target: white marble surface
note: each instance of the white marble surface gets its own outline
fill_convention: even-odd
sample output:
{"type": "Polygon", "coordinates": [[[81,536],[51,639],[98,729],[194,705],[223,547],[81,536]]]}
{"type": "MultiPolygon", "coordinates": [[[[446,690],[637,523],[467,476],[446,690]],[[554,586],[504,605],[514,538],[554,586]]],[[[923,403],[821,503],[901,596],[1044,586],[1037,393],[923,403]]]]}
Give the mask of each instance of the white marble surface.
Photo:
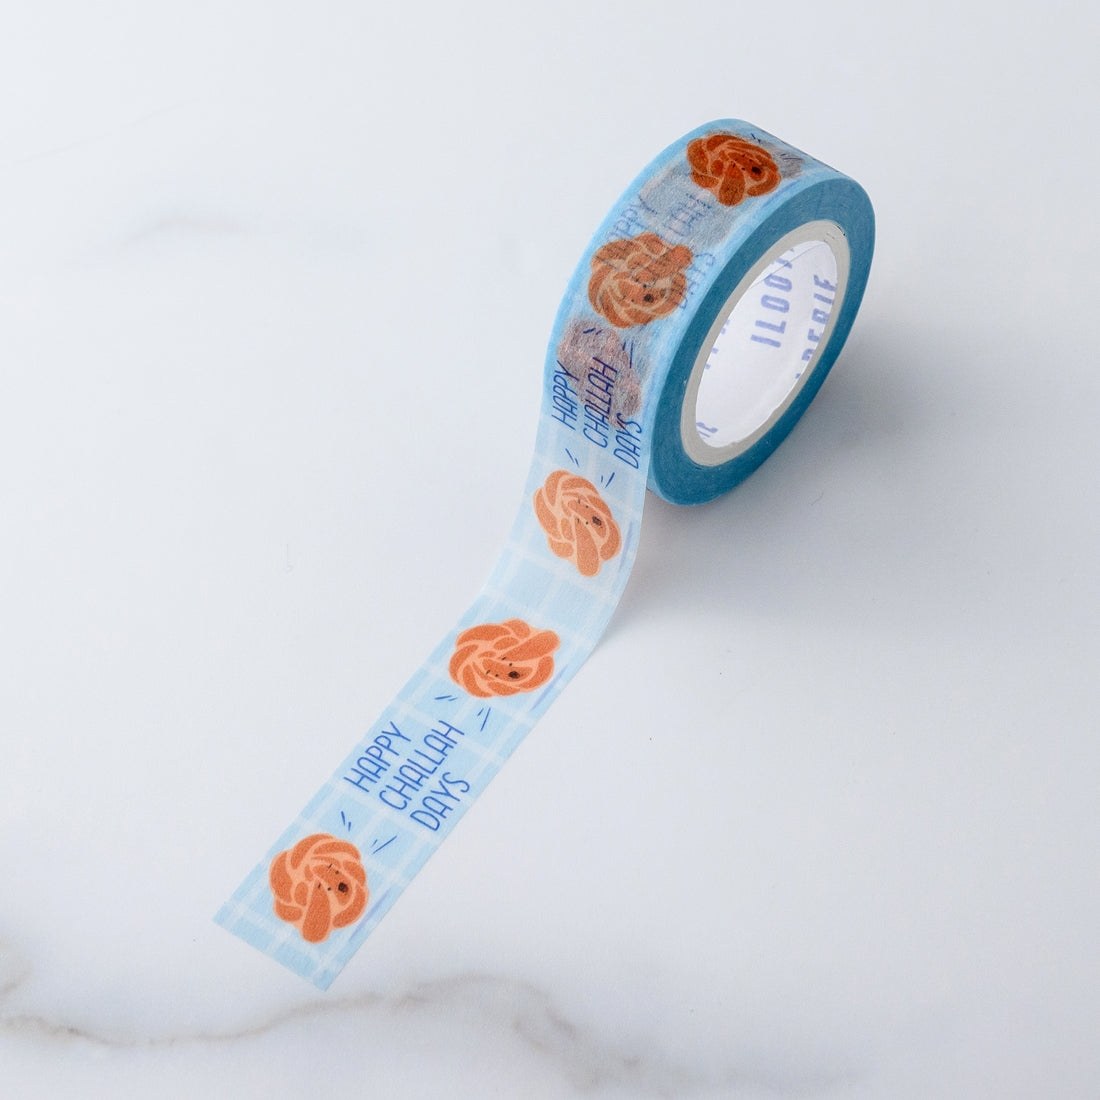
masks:
{"type": "Polygon", "coordinates": [[[401,1095],[413,1097],[1092,1097],[1100,1096],[1100,747],[1100,525],[1095,14],[1017,5],[622,5],[166,3],[6,5],[0,59],[0,1095],[14,1097],[401,1095]],[[750,119],[862,180],[877,207],[881,240],[864,309],[839,365],[788,444],[734,495],[694,511],[651,501],[636,571],[607,639],[327,995],[213,926],[211,914],[475,593],[512,518],[530,449],[545,339],[572,265],[611,201],[654,151],[699,122],[729,114],[750,119]]]}

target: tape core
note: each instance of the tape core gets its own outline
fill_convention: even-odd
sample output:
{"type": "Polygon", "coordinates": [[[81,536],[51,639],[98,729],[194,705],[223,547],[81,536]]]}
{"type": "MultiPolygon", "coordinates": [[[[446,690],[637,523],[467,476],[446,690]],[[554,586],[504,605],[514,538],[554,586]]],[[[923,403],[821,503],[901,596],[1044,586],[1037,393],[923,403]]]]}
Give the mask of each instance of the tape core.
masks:
{"type": "Polygon", "coordinates": [[[832,221],[809,222],[784,235],[749,270],[722,307],[703,342],[689,379],[681,414],[681,431],[685,453],[699,465],[718,466],[746,451],[772,428],[797,396],[814,371],[831,336],[844,299],[850,264],[849,246],[844,232],[832,221]]]}

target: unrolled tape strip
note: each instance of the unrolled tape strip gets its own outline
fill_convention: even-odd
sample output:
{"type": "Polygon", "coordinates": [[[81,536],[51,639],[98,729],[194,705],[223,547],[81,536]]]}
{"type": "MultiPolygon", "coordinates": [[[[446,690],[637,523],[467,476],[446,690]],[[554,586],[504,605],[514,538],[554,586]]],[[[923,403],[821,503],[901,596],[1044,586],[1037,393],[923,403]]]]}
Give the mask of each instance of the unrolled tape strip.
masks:
{"type": "Polygon", "coordinates": [[[217,914],[218,923],[325,989],[594,648],[625,587],[638,542],[646,486],[677,504],[707,501],[740,483],[780,444],[817,392],[848,334],[863,294],[873,250],[873,213],[865,192],[850,179],[751,125],[726,119],[700,128],[671,145],[641,173],[600,226],[568,288],[551,337],[535,452],[519,513],[489,580],[470,608],[217,914]]]}

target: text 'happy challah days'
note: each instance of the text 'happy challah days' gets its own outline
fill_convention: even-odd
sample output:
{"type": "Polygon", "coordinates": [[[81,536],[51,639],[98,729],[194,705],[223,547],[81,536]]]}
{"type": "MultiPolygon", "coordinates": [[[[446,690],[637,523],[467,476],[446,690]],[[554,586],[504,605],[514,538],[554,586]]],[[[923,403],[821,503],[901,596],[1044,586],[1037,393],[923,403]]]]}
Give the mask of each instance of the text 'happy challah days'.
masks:
{"type": "Polygon", "coordinates": [[[470,783],[444,768],[449,756],[465,736],[464,731],[440,718],[418,741],[404,733],[392,720],[377,734],[345,772],[343,779],[359,790],[377,798],[392,810],[407,813],[411,819],[430,831],[436,832],[445,820],[460,804],[462,796],[470,791],[470,783]]]}

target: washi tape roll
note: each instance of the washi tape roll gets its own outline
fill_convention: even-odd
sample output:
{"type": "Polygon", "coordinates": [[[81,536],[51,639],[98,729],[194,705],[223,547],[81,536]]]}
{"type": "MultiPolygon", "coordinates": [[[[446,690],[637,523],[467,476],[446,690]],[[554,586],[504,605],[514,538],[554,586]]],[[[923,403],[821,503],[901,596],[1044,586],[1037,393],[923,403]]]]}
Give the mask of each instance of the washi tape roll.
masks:
{"type": "Polygon", "coordinates": [[[646,487],[677,504],[707,501],[740,483],[781,443],[817,392],[849,333],[864,291],[873,249],[873,213],[865,192],[850,179],[750,124],[729,119],[698,128],[666,149],[634,181],[596,233],[567,290],[551,336],[535,452],[519,513],[489,580],[470,608],[217,914],[217,922],[324,989],[330,983],[593,649],[625,588],[637,545],[646,487]]]}

